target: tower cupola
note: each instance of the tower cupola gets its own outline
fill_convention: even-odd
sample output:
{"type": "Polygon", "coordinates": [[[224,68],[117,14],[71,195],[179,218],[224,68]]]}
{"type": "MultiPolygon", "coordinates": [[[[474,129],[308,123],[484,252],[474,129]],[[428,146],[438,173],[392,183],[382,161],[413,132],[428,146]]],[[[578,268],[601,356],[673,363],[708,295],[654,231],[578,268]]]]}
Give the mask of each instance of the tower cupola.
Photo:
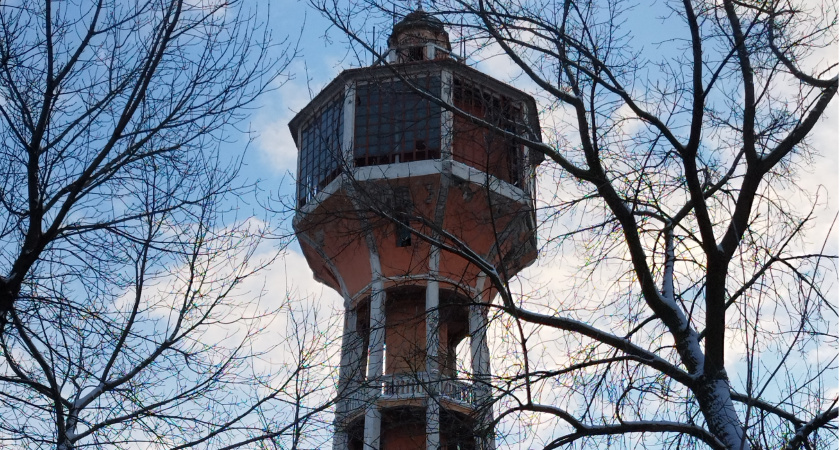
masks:
{"type": "Polygon", "coordinates": [[[451,51],[449,36],[445,29],[442,21],[419,8],[408,14],[399,22],[394,25],[391,35],[388,40],[388,46],[392,56],[392,62],[400,63],[418,61],[440,59],[448,56],[451,51]]]}

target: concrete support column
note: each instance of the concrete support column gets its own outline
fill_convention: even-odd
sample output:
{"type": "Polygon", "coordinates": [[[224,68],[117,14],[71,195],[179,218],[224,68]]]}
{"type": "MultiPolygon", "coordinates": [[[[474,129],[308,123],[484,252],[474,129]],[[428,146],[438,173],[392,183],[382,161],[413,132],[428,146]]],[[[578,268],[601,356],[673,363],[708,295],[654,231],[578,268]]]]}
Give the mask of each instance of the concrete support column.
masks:
{"type": "MultiPolygon", "coordinates": [[[[441,160],[452,160],[452,145],[454,129],[454,116],[452,112],[445,109],[441,110],[441,160]]],[[[452,105],[453,103],[453,76],[451,70],[442,70],[441,75],[441,100],[446,103],[452,105]]],[[[445,192],[441,199],[446,200],[445,192]]],[[[448,187],[448,183],[445,187],[442,184],[442,189],[448,187]]],[[[441,223],[435,222],[439,225],[441,223]]]]}
{"type": "Polygon", "coordinates": [[[426,420],[426,450],[438,450],[440,446],[440,407],[438,395],[440,391],[440,379],[439,354],[440,347],[439,304],[439,284],[436,279],[439,267],[440,249],[432,245],[430,252],[429,264],[430,274],[426,289],[426,371],[428,376],[426,420]]]}
{"type": "Polygon", "coordinates": [[[364,434],[365,450],[379,450],[381,441],[381,413],[376,402],[382,391],[382,383],[381,379],[383,372],[385,325],[386,321],[385,312],[385,294],[383,282],[377,273],[377,279],[373,284],[370,306],[370,328],[368,352],[368,365],[367,378],[368,386],[366,398],[367,399],[364,434]]]}
{"type": "Polygon", "coordinates": [[[343,124],[341,148],[343,163],[344,167],[350,169],[354,167],[353,142],[353,138],[355,119],[356,92],[355,87],[355,83],[345,83],[345,95],[342,114],[343,114],[343,124]]]}
{"type": "Polygon", "coordinates": [[[483,293],[486,276],[482,274],[478,278],[476,285],[474,301],[470,307],[469,318],[470,349],[474,391],[478,417],[477,427],[484,435],[476,438],[476,448],[480,450],[488,450],[496,448],[493,433],[487,429],[492,419],[491,394],[490,386],[491,374],[489,352],[486,335],[488,320],[488,308],[484,306],[483,293]]]}
{"type": "Polygon", "coordinates": [[[335,423],[335,434],[333,440],[333,450],[347,450],[349,443],[346,427],[346,416],[359,406],[359,399],[364,399],[360,381],[364,378],[361,365],[363,346],[363,341],[357,330],[357,312],[349,307],[349,299],[345,299],[344,330],[342,341],[341,354],[337,392],[335,423]]]}
{"type": "Polygon", "coordinates": [[[427,42],[425,46],[425,52],[427,61],[428,60],[434,60],[436,51],[435,48],[435,44],[431,42],[427,42]]]}

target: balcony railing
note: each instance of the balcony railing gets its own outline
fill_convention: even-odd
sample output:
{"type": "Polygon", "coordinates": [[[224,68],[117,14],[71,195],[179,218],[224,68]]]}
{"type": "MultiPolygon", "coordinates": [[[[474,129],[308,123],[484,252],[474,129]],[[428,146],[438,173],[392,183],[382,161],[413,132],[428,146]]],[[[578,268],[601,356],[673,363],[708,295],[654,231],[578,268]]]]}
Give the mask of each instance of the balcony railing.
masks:
{"type": "Polygon", "coordinates": [[[382,385],[381,398],[421,398],[426,396],[429,389],[429,378],[428,373],[424,372],[417,373],[390,375],[384,375],[381,380],[382,385]]]}
{"type": "Polygon", "coordinates": [[[467,404],[471,406],[475,404],[475,391],[472,384],[455,380],[444,380],[442,383],[442,396],[458,402],[467,404]]]}
{"type": "MultiPolygon", "coordinates": [[[[427,398],[432,387],[432,380],[429,373],[425,372],[404,374],[383,375],[377,384],[381,387],[376,391],[372,392],[362,388],[356,390],[349,394],[347,410],[354,411],[363,408],[373,400],[370,396],[375,395],[381,400],[414,399],[427,398]]],[[[453,401],[469,407],[475,406],[476,398],[475,391],[472,383],[449,379],[441,379],[440,384],[440,392],[439,397],[453,401]]]]}

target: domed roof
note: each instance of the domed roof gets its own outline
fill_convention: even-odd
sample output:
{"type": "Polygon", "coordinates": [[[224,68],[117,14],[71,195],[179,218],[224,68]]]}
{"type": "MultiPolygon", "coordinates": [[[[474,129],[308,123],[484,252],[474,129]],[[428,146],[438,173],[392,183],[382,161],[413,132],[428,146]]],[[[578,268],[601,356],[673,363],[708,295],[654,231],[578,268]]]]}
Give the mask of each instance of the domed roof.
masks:
{"type": "Polygon", "coordinates": [[[437,18],[422,10],[423,9],[418,9],[405,16],[401,21],[394,25],[392,35],[397,34],[409,28],[426,28],[434,31],[441,32],[445,31],[443,22],[437,18]]]}
{"type": "Polygon", "coordinates": [[[405,45],[410,42],[412,46],[424,42],[431,42],[450,51],[449,36],[445,29],[444,24],[441,20],[426,12],[421,9],[418,9],[409,13],[399,22],[394,25],[392,33],[388,39],[388,44],[390,48],[394,48],[405,45]]]}

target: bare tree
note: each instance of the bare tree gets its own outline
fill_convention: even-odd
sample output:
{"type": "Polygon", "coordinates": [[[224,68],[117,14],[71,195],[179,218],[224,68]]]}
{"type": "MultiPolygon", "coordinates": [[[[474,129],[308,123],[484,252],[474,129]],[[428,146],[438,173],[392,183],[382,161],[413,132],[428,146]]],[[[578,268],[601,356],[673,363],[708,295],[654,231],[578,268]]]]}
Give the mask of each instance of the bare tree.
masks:
{"type": "Polygon", "coordinates": [[[254,188],[236,181],[242,154],[224,155],[223,143],[243,141],[236,127],[256,98],[274,83],[283,82],[295,49],[286,41],[273,43],[261,12],[233,2],[158,0],[126,1],[6,2],[0,6],[0,203],[0,447],[69,449],[83,446],[163,448],[235,446],[247,442],[280,442],[297,434],[323,410],[318,382],[303,370],[325,360],[323,338],[293,327],[287,336],[274,336],[270,347],[255,339],[266,330],[274,311],[287,311],[295,305],[281,292],[266,296],[258,286],[245,296],[238,286],[249,276],[273,260],[275,251],[256,253],[271,225],[238,212],[241,199],[254,188]],[[277,356],[286,343],[296,351],[286,362],[277,356]]]}
{"type": "MultiPolygon", "coordinates": [[[[744,449],[775,448],[832,448],[837,445],[837,367],[836,248],[832,207],[807,173],[822,158],[810,135],[829,110],[837,108],[836,5],[775,1],[671,2],[651,7],[627,2],[436,1],[428,7],[482,57],[493,51],[517,68],[518,82],[542,100],[542,131],[511,132],[416,85],[415,91],[461,117],[545,154],[541,183],[542,271],[558,273],[560,264],[577,264],[555,291],[514,289],[492,261],[486,260],[444,230],[431,230],[422,237],[482,268],[501,298],[493,307],[514,361],[494,379],[497,424],[513,416],[537,425],[525,433],[529,447],[593,446],[744,449]],[[661,24],[659,45],[639,45],[650,38],[653,22],[661,24]],[[825,225],[815,236],[814,223],[825,225]],[[658,23],[641,16],[660,16],[658,23]]],[[[374,53],[387,65],[377,43],[366,40],[371,28],[408,13],[401,6],[376,1],[311,2],[347,35],[358,54],[374,53]]],[[[405,216],[378,210],[379,215],[399,221],[405,216]]]]}

